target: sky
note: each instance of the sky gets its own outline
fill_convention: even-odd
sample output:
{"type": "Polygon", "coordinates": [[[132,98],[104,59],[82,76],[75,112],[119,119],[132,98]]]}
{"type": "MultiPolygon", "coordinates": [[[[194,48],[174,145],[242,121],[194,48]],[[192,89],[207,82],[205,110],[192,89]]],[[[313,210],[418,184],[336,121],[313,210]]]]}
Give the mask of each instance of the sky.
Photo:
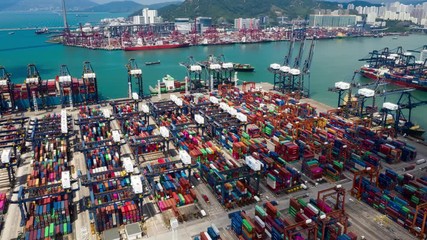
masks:
{"type": "MultiPolygon", "coordinates": [[[[165,2],[169,2],[174,1],[176,0],[132,0],[132,1],[142,4],[151,4],[165,2]]],[[[124,1],[122,0],[90,0],[97,3],[105,3],[115,1],[124,1]]]]}

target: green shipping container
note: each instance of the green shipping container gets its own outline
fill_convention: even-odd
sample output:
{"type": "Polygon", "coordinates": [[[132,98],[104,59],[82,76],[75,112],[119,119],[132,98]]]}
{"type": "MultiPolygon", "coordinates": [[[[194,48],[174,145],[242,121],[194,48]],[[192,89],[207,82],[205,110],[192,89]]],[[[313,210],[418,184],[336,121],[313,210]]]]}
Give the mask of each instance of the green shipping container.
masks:
{"type": "Polygon", "coordinates": [[[54,230],[55,228],[54,223],[51,223],[50,225],[49,232],[49,236],[52,237],[54,236],[54,230]]]}
{"type": "Polygon", "coordinates": [[[267,215],[264,209],[261,207],[257,205],[255,207],[255,211],[259,213],[260,215],[266,217],[264,216],[268,216],[267,215]]]}
{"type": "Polygon", "coordinates": [[[243,225],[248,232],[250,233],[252,232],[253,228],[250,224],[246,219],[242,219],[244,220],[242,221],[243,225]]]}

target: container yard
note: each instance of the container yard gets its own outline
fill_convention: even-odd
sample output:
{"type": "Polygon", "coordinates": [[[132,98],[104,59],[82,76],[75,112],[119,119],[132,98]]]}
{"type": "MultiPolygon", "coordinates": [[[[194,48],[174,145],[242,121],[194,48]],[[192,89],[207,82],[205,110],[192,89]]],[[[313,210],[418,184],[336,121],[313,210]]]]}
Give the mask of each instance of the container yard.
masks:
{"type": "Polygon", "coordinates": [[[0,208],[7,231],[2,231],[2,240],[19,237],[23,239],[169,239],[174,236],[180,239],[341,239],[380,239],[385,235],[389,239],[422,239],[425,235],[425,190],[426,186],[425,161],[427,154],[425,146],[406,138],[386,136],[386,132],[374,130],[357,118],[345,118],[314,103],[269,90],[272,86],[268,84],[245,83],[242,87],[224,86],[208,94],[162,94],[161,98],[113,100],[106,104],[84,104],[78,106],[68,103],[48,113],[38,109],[20,116],[3,116],[0,123],[4,143],[1,147],[2,157],[0,208]]]}

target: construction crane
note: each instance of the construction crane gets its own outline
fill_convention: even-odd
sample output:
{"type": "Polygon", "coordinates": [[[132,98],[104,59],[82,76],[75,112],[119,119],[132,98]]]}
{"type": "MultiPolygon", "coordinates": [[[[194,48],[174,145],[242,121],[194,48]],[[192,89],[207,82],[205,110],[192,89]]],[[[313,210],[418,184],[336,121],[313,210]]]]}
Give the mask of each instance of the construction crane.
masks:
{"type": "Polygon", "coordinates": [[[85,90],[86,97],[85,99],[86,103],[98,103],[99,99],[99,96],[97,82],[96,74],[93,69],[90,62],[89,61],[85,61],[83,65],[83,72],[82,74],[83,82],[85,90]]]}
{"type": "Polygon", "coordinates": [[[12,83],[10,78],[11,74],[7,72],[5,68],[2,66],[0,66],[0,113],[4,114],[5,112],[9,111],[13,111],[15,108],[15,102],[13,92],[14,84],[12,83]]]}
{"type": "Polygon", "coordinates": [[[144,98],[144,89],[142,75],[142,71],[138,66],[135,59],[131,58],[126,66],[126,67],[128,71],[128,88],[129,86],[128,96],[129,98],[142,99],[144,98]],[[132,80],[135,79],[137,86],[138,90],[136,94],[139,96],[134,96],[132,80]]]}

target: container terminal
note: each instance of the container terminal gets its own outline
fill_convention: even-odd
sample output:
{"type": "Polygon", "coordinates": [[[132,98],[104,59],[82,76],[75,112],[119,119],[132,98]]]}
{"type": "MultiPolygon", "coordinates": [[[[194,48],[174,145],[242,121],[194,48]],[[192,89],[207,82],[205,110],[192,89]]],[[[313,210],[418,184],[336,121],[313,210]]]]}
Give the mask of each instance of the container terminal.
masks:
{"type": "Polygon", "coordinates": [[[34,64],[28,65],[28,75],[18,94],[5,68],[1,68],[1,160],[0,203],[2,226],[1,239],[343,239],[424,239],[426,235],[426,190],[427,182],[426,165],[427,149],[422,141],[403,135],[401,125],[393,119],[393,113],[413,109],[423,103],[384,103],[381,109],[369,100],[380,94],[401,94],[410,98],[409,89],[399,89],[392,92],[371,90],[376,87],[340,82],[328,90],[337,93],[338,108],[328,107],[309,98],[309,70],[313,50],[305,62],[292,68],[273,63],[268,69],[274,77],[273,84],[248,82],[238,85],[238,79],[227,69],[206,67],[217,74],[206,81],[199,78],[200,68],[189,68],[184,91],[172,93],[162,92],[160,84],[158,93],[147,97],[141,70],[133,59],[127,64],[129,98],[103,101],[98,97],[96,74],[90,63],[84,62],[81,80],[71,77],[66,66],[62,65],[58,79],[43,80],[34,64]],[[229,81],[225,85],[221,75],[229,81]]]}

